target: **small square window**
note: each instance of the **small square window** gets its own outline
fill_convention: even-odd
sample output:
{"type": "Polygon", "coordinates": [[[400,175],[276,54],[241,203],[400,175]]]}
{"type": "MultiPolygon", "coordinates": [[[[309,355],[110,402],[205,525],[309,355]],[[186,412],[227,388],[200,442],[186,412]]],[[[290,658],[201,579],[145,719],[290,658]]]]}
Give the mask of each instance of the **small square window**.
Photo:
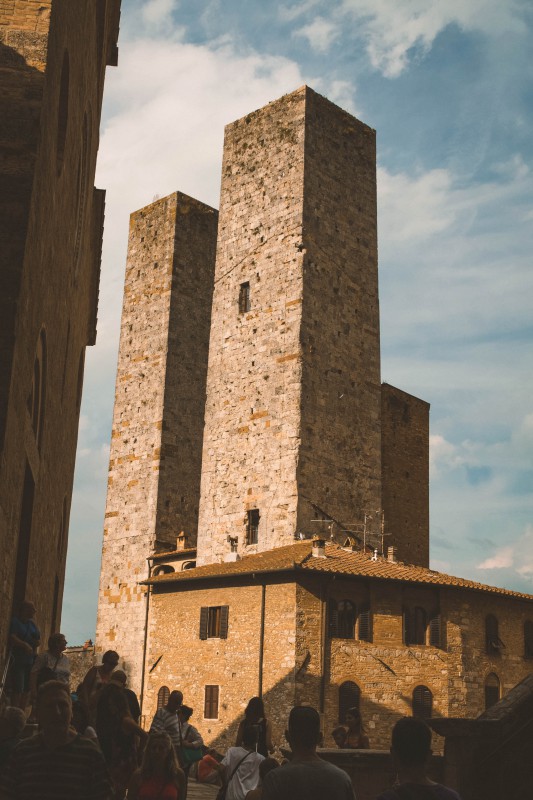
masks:
{"type": "Polygon", "coordinates": [[[246,541],[248,545],[257,544],[258,540],[259,526],[260,514],[258,509],[252,509],[247,511],[247,522],[246,541]]]}
{"type": "Polygon", "coordinates": [[[227,638],[228,630],[229,606],[214,606],[212,607],[202,607],[200,610],[200,627],[199,638],[203,640],[213,638],[219,638],[223,639],[227,638]]]}
{"type": "Polygon", "coordinates": [[[219,689],[219,685],[205,685],[204,719],[218,719],[219,689]]]}
{"type": "Polygon", "coordinates": [[[239,296],[239,313],[245,313],[250,311],[250,282],[245,282],[240,285],[239,296]]]}

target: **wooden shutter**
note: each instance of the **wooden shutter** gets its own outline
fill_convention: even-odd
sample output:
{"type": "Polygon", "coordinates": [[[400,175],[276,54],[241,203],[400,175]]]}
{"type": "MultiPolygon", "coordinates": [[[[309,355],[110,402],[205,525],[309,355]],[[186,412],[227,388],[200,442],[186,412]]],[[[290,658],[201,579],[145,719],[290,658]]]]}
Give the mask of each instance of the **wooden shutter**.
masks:
{"type": "Polygon", "coordinates": [[[370,609],[365,606],[359,615],[359,623],[358,636],[359,640],[363,641],[372,642],[371,620],[371,616],[370,609]]]}
{"type": "Polygon", "coordinates": [[[222,606],[220,609],[220,626],[219,630],[221,639],[226,639],[228,635],[229,606],[222,606]]]}
{"type": "Polygon", "coordinates": [[[440,649],[442,645],[441,626],[441,618],[440,614],[434,614],[431,619],[429,625],[429,645],[440,649]]]}
{"type": "Polygon", "coordinates": [[[414,688],[412,699],[412,708],[413,716],[425,719],[432,717],[432,694],[428,687],[421,685],[414,688]]]}
{"type": "Polygon", "coordinates": [[[218,719],[218,713],[219,685],[206,685],[205,690],[204,718],[209,719],[218,719]]]}
{"type": "Polygon", "coordinates": [[[207,639],[208,629],[208,611],[209,611],[208,607],[201,607],[200,612],[200,622],[199,639],[203,640],[207,639]]]}
{"type": "Polygon", "coordinates": [[[170,694],[170,690],[167,686],[163,686],[158,690],[157,701],[157,710],[167,705],[169,698],[170,694]]]}
{"type": "Polygon", "coordinates": [[[328,623],[329,637],[334,638],[338,637],[338,617],[337,604],[335,600],[330,600],[328,610],[328,623]]]}

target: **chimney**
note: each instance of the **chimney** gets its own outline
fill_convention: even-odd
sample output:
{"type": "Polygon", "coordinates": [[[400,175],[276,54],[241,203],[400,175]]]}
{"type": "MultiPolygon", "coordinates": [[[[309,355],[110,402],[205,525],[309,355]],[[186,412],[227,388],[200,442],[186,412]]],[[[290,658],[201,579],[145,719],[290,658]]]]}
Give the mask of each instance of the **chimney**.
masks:
{"type": "Polygon", "coordinates": [[[228,534],[227,541],[230,546],[230,551],[225,553],[224,558],[225,563],[235,562],[241,559],[238,553],[238,537],[233,537],[228,534]]]}
{"type": "Polygon", "coordinates": [[[387,549],[387,558],[388,562],[395,563],[397,562],[397,547],[395,546],[389,546],[387,549]]]}
{"type": "Polygon", "coordinates": [[[188,538],[184,531],[181,531],[177,538],[176,543],[176,550],[185,550],[187,546],[187,538],[188,538]]]}
{"type": "Polygon", "coordinates": [[[325,539],[316,537],[312,541],[312,556],[318,558],[326,558],[325,549],[325,539]]]}

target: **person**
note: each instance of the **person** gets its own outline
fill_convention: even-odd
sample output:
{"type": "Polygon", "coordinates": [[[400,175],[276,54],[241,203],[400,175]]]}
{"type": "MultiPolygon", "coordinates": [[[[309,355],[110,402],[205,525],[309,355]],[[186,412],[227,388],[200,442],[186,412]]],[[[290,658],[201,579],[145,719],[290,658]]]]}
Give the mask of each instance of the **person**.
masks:
{"type": "Polygon", "coordinates": [[[10,676],[12,687],[11,702],[13,706],[18,706],[24,710],[28,704],[30,684],[30,675],[35,660],[36,650],[40,642],[40,632],[34,620],[36,609],[34,603],[25,599],[20,606],[19,612],[11,619],[9,641],[12,652],[12,659],[10,676]]]}
{"type": "Polygon", "coordinates": [[[132,776],[138,765],[137,753],[138,749],[137,739],[143,744],[147,737],[147,733],[131,718],[125,694],[121,687],[110,681],[101,691],[97,704],[96,731],[99,743],[111,776],[117,800],[123,800],[128,785],[132,776]]]}
{"type": "Polygon", "coordinates": [[[379,796],[378,800],[460,800],[459,795],[453,790],[430,780],[426,775],[427,766],[431,753],[431,730],[423,720],[415,717],[404,717],[396,722],[392,732],[391,741],[391,752],[398,779],[398,785],[386,791],[379,796]]]}
{"type": "Polygon", "coordinates": [[[310,800],[355,800],[354,789],[347,773],[330,763],[321,759],[316,752],[321,737],[319,712],[309,706],[295,706],[290,712],[286,737],[292,751],[292,760],[267,774],[263,782],[262,800],[294,800],[301,797],[310,800]]]}
{"type": "Polygon", "coordinates": [[[256,788],[259,782],[259,766],[265,757],[256,751],[258,740],[258,725],[248,725],[243,727],[242,736],[242,746],[230,747],[221,763],[217,767],[222,779],[226,786],[226,800],[244,800],[249,790],[256,788]]]}
{"type": "Polygon", "coordinates": [[[180,752],[182,743],[181,724],[177,712],[183,702],[183,695],[181,691],[177,690],[173,690],[170,694],[166,706],[158,709],[152,721],[149,733],[165,731],[169,735],[173,744],[177,754],[180,752]]]}
{"type": "Polygon", "coordinates": [[[72,707],[72,725],[78,734],[91,740],[96,743],[98,742],[96,731],[89,723],[89,717],[87,709],[80,700],[73,700],[72,707]]]}
{"type": "Polygon", "coordinates": [[[351,749],[369,749],[369,741],[362,719],[361,713],[357,707],[353,707],[347,710],[345,718],[347,729],[347,734],[343,747],[351,749]]]}
{"type": "Polygon", "coordinates": [[[196,779],[199,783],[203,783],[220,785],[221,779],[218,768],[223,756],[213,749],[208,749],[201,760],[195,764],[190,772],[196,774],[196,779]]]}
{"type": "Polygon", "coordinates": [[[262,796],[262,783],[266,775],[272,770],[280,766],[279,762],[275,758],[267,757],[259,764],[259,773],[260,783],[258,787],[249,791],[244,800],[261,800],[262,796]]]}
{"type": "Polygon", "coordinates": [[[19,743],[12,752],[5,773],[0,780],[0,797],[4,800],[74,800],[112,800],[112,792],[103,756],[93,743],[76,734],[70,727],[72,708],[68,687],[61,681],[50,681],[41,685],[37,693],[36,712],[40,728],[39,733],[19,743]]]}
{"type": "Polygon", "coordinates": [[[0,715],[0,772],[4,769],[12,750],[19,741],[26,724],[26,718],[23,710],[18,707],[10,706],[6,706],[0,715]]]}
{"type": "Polygon", "coordinates": [[[194,762],[200,761],[203,755],[204,744],[202,736],[199,732],[189,721],[193,713],[193,709],[183,704],[178,709],[178,716],[181,727],[182,746],[181,747],[181,757],[182,765],[186,772],[194,762]]]}
{"type": "Polygon", "coordinates": [[[252,697],[248,703],[244,713],[244,719],[240,722],[237,733],[236,742],[237,747],[242,746],[243,742],[243,733],[245,726],[254,725],[258,725],[258,739],[257,752],[266,757],[275,750],[272,744],[272,733],[271,724],[269,720],[265,718],[264,707],[263,700],[259,697],[252,697]]]}
{"type": "Polygon", "coordinates": [[[337,747],[341,749],[346,746],[347,732],[348,734],[347,728],[341,725],[340,725],[333,729],[331,736],[334,740],[337,747]]]}
{"type": "Polygon", "coordinates": [[[62,633],[53,633],[48,640],[48,650],[38,655],[35,660],[30,675],[30,689],[32,704],[35,700],[38,686],[48,680],[60,680],[70,687],[70,666],[68,658],[64,653],[68,642],[62,633]]]}
{"type": "Polygon", "coordinates": [[[79,694],[79,698],[84,704],[88,710],[91,724],[96,724],[96,712],[99,694],[101,690],[109,681],[119,661],[119,654],[115,651],[110,650],[103,653],[101,665],[96,665],[90,668],[86,674],[82,682],[79,694]]]}
{"type": "Polygon", "coordinates": [[[130,781],[127,794],[128,800],[181,800],[185,795],[185,775],[179,766],[172,742],[168,734],[164,732],[150,734],[145,749],[141,767],[135,771],[130,781]]]}
{"type": "Polygon", "coordinates": [[[134,691],[127,687],[127,674],[122,670],[114,670],[110,679],[113,682],[117,683],[122,687],[126,697],[131,716],[136,723],[139,723],[140,715],[141,711],[137,696],[134,691]]]}

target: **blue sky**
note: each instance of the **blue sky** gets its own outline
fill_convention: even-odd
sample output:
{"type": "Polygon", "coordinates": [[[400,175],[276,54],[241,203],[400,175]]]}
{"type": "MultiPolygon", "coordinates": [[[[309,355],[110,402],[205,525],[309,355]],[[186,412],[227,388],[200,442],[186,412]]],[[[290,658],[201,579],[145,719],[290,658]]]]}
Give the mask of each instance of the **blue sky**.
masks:
{"type": "Polygon", "coordinates": [[[310,0],[270,3],[265,0],[123,0],[118,67],[107,70],[96,185],[108,189],[97,345],[88,349],[71,522],[62,627],[72,644],[94,635],[98,581],[129,213],[177,189],[218,207],[224,125],[306,83],[378,130],[378,220],[383,380],[431,402],[431,566],[460,576],[533,593],[533,135],[533,7],[528,0],[310,0]]]}

